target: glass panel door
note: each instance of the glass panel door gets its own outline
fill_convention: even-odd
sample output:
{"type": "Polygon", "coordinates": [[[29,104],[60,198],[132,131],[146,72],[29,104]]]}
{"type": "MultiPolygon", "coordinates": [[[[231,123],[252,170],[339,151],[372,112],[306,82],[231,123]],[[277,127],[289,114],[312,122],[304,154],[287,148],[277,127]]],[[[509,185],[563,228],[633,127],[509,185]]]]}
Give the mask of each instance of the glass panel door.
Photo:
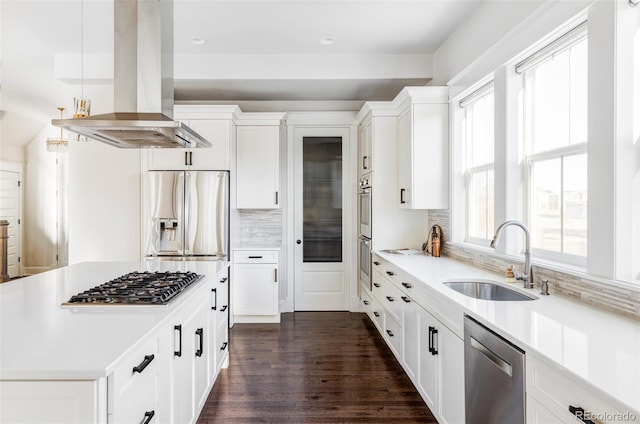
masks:
{"type": "Polygon", "coordinates": [[[303,262],[342,262],[342,137],[303,137],[303,262]]]}

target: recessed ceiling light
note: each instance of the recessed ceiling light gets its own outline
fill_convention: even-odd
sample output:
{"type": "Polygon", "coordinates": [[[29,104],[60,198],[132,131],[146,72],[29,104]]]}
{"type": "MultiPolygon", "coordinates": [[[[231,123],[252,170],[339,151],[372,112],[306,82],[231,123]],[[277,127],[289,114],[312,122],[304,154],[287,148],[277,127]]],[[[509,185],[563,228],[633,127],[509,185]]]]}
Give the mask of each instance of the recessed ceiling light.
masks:
{"type": "Polygon", "coordinates": [[[206,42],[206,40],[202,38],[198,37],[192,37],[188,40],[194,45],[204,45],[206,42]]]}
{"type": "Polygon", "coordinates": [[[320,43],[324,45],[331,45],[335,43],[336,41],[335,37],[327,36],[320,38],[320,43]]]}

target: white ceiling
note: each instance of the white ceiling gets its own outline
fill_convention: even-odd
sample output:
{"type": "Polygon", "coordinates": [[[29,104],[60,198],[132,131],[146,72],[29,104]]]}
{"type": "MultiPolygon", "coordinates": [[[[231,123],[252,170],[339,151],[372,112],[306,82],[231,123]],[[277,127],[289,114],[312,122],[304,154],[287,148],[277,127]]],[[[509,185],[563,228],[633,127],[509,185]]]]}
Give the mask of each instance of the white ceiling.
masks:
{"type": "MultiPolygon", "coordinates": [[[[299,102],[343,102],[346,108],[358,108],[364,101],[392,99],[404,85],[425,85],[432,77],[431,56],[453,30],[478,6],[481,0],[395,0],[391,1],[359,0],[253,0],[175,0],[174,19],[176,101],[201,101],[240,104],[243,109],[251,108],[251,102],[299,102]],[[324,36],[335,37],[337,43],[327,46],[318,42],[324,36]],[[205,45],[192,45],[189,40],[192,36],[206,39],[205,45]]],[[[113,58],[113,0],[0,0],[2,75],[2,127],[3,141],[22,146],[36,135],[61,105],[71,108],[72,98],[80,95],[80,81],[84,82],[85,94],[93,100],[94,113],[109,112],[112,106],[109,60],[89,64],[94,56],[113,58]],[[76,56],[79,60],[81,51],[84,58],[84,75],[66,76],[55,65],[56,58],[76,56]]]]}

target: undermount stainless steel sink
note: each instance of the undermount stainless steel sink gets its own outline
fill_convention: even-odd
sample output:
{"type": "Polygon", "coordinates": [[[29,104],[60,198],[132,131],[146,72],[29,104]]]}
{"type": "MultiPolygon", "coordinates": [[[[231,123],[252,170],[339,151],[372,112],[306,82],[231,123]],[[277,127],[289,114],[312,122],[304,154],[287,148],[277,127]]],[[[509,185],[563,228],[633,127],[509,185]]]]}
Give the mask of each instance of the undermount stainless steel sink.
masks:
{"type": "Polygon", "coordinates": [[[443,284],[452,289],[466,296],[478,299],[498,301],[521,301],[536,300],[536,297],[527,295],[500,285],[494,283],[483,281],[454,281],[450,282],[444,282],[443,284]]]}

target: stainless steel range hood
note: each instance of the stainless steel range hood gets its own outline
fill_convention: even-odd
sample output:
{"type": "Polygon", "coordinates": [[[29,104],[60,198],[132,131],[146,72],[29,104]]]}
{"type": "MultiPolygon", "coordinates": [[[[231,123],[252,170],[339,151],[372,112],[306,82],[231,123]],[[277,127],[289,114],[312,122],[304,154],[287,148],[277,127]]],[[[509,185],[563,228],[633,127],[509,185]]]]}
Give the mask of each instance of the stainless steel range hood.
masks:
{"type": "Polygon", "coordinates": [[[173,120],[173,0],[114,0],[114,11],[115,34],[114,43],[114,113],[102,114],[79,118],[51,120],[53,125],[120,148],[165,148],[210,147],[211,143],[183,123],[173,120]]]}

